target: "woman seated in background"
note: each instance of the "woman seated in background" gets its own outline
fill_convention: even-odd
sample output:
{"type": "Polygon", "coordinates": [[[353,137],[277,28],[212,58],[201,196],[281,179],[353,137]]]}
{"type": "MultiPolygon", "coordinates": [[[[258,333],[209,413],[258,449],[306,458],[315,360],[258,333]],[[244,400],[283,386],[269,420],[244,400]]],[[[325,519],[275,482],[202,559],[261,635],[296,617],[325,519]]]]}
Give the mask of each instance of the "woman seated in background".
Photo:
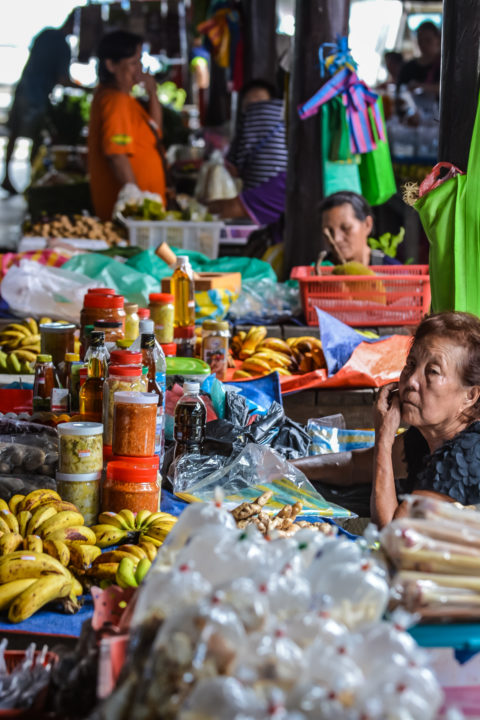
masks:
{"type": "Polygon", "coordinates": [[[366,265],[386,265],[399,264],[398,260],[388,256],[378,249],[372,250],[368,245],[368,239],[372,231],[374,223],[372,209],[365,199],[359,194],[349,191],[340,191],[329,196],[323,200],[320,206],[321,221],[323,234],[330,248],[330,252],[326,259],[332,261],[336,264],[354,261],[366,265]]]}
{"type": "Polygon", "coordinates": [[[389,384],[382,388],[378,397],[375,414],[375,448],[371,449],[302,459],[294,462],[310,479],[343,486],[372,482],[371,518],[380,528],[406,511],[398,498],[404,493],[430,495],[446,501],[473,504],[480,503],[480,365],[480,320],[471,314],[459,312],[445,312],[426,317],[417,327],[409,354],[398,384],[389,384]],[[397,434],[400,423],[411,426],[405,433],[397,434]]]}
{"type": "Polygon", "coordinates": [[[92,101],[88,139],[88,160],[92,200],[96,214],[103,220],[111,219],[113,209],[120,190],[127,183],[135,184],[140,190],[159,194],[165,202],[165,177],[160,145],[162,126],[162,110],[156,92],[156,83],[154,77],[143,72],[141,63],[142,37],[126,31],[116,31],[107,35],[101,40],[98,51],[99,66],[98,71],[100,83],[92,101]],[[141,83],[148,94],[148,105],[147,110],[130,94],[134,85],[141,83]]]}

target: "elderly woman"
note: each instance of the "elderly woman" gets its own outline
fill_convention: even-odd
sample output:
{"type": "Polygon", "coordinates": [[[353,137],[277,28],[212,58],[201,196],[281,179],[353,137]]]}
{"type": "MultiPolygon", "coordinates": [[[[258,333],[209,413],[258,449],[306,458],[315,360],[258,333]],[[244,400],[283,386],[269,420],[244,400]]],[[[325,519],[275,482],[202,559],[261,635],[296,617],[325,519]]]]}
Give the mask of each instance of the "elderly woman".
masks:
{"type": "Polygon", "coordinates": [[[359,194],[349,191],[341,191],[331,195],[324,199],[320,206],[321,221],[323,234],[331,249],[330,259],[337,263],[356,261],[366,266],[371,265],[384,265],[399,264],[397,260],[386,255],[381,250],[372,250],[368,245],[368,240],[373,228],[373,215],[372,210],[367,201],[359,194]]]}
{"type": "Polygon", "coordinates": [[[398,384],[385,385],[379,393],[375,414],[375,449],[371,449],[302,459],[294,462],[310,479],[341,486],[372,482],[371,505],[371,519],[382,527],[405,511],[399,499],[403,493],[426,494],[465,504],[480,504],[480,374],[480,319],[467,313],[445,312],[426,317],[417,328],[407,360],[398,384]],[[397,433],[401,424],[410,428],[402,434],[397,433]]]}
{"type": "Polygon", "coordinates": [[[469,504],[480,502],[480,352],[480,320],[473,315],[457,312],[445,312],[425,318],[417,328],[408,357],[397,387],[388,384],[380,392],[376,408],[375,428],[376,432],[373,485],[371,503],[372,520],[383,526],[403,511],[398,503],[395,484],[395,477],[406,477],[405,489],[414,492],[439,494],[443,499],[469,504]],[[411,427],[402,437],[396,435],[400,422],[411,427]]]}
{"type": "Polygon", "coordinates": [[[98,71],[100,83],[95,93],[91,109],[88,142],[88,159],[92,200],[96,214],[103,220],[110,219],[120,188],[129,183],[135,184],[140,190],[154,192],[165,198],[165,177],[160,145],[162,126],[162,110],[156,94],[156,83],[153,77],[143,72],[141,63],[142,37],[126,31],[115,31],[103,37],[98,48],[98,71]],[[130,94],[133,86],[141,83],[148,94],[148,102],[146,108],[130,94]]]}

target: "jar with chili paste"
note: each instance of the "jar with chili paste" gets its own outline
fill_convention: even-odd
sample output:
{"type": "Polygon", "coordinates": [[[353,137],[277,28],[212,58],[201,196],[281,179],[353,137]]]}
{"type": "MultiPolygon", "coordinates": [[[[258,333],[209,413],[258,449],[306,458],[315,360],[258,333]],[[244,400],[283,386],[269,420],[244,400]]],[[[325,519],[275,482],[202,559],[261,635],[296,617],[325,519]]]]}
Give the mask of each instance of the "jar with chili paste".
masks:
{"type": "Polygon", "coordinates": [[[158,394],[152,393],[123,391],[114,393],[113,432],[112,446],[114,455],[141,457],[153,456],[155,452],[155,444],[158,398],[158,394]]]}
{"type": "Polygon", "coordinates": [[[136,513],[144,509],[157,512],[159,508],[160,494],[160,489],[158,481],[158,458],[132,459],[132,462],[122,461],[112,461],[107,464],[105,480],[102,495],[102,511],[117,512],[126,508],[136,513]]]}
{"type": "Polygon", "coordinates": [[[84,296],[83,307],[80,314],[80,339],[84,342],[85,333],[84,326],[91,325],[100,320],[118,322],[122,323],[121,327],[122,331],[121,335],[123,338],[126,314],[124,308],[124,297],[120,295],[101,294],[89,292],[84,296]]]}

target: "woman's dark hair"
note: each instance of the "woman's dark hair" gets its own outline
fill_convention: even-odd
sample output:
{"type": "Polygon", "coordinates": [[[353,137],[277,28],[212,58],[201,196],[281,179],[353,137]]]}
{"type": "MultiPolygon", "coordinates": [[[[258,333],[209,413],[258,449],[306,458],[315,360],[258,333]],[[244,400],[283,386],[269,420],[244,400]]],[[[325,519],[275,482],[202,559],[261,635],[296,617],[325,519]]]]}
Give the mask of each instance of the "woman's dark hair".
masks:
{"type": "Polygon", "coordinates": [[[270,98],[274,98],[277,97],[277,92],[275,86],[267,80],[261,78],[257,78],[249,81],[243,85],[239,93],[239,105],[243,99],[248,92],[254,89],[263,89],[269,93],[270,98]]]}
{"type": "Polygon", "coordinates": [[[105,35],[101,40],[98,47],[97,56],[99,61],[98,72],[100,83],[109,83],[113,78],[113,74],[106,68],[106,61],[111,60],[117,62],[123,59],[133,57],[138,48],[143,42],[143,38],[136,34],[127,31],[119,30],[105,35]]]}
{"type": "Polygon", "coordinates": [[[430,32],[434,34],[435,36],[440,37],[441,33],[440,29],[434,22],[430,21],[425,21],[419,25],[416,31],[417,37],[419,33],[430,32]]]}
{"type": "MultiPolygon", "coordinates": [[[[429,315],[422,320],[416,329],[413,340],[414,343],[423,340],[428,336],[445,337],[453,340],[464,349],[463,357],[457,371],[464,387],[480,386],[480,319],[475,315],[464,312],[449,311],[429,315]]],[[[478,417],[480,410],[480,398],[472,409],[478,417]]]]}
{"type": "Polygon", "coordinates": [[[319,208],[320,216],[325,212],[341,205],[348,204],[351,206],[355,216],[359,220],[364,221],[369,216],[373,218],[373,213],[371,208],[367,201],[360,195],[351,191],[339,191],[328,196],[322,201],[319,208]]]}

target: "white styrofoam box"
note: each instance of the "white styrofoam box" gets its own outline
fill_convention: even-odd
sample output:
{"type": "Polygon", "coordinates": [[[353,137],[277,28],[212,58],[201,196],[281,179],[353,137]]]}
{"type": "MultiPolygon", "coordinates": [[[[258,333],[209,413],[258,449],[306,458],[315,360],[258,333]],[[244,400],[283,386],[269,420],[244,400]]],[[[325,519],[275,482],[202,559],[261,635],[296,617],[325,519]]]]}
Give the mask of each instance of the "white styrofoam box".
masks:
{"type": "Polygon", "coordinates": [[[201,252],[211,259],[217,258],[221,231],[224,226],[222,222],[169,221],[150,221],[125,219],[128,228],[130,244],[145,249],[155,248],[164,242],[177,248],[201,252]]]}

